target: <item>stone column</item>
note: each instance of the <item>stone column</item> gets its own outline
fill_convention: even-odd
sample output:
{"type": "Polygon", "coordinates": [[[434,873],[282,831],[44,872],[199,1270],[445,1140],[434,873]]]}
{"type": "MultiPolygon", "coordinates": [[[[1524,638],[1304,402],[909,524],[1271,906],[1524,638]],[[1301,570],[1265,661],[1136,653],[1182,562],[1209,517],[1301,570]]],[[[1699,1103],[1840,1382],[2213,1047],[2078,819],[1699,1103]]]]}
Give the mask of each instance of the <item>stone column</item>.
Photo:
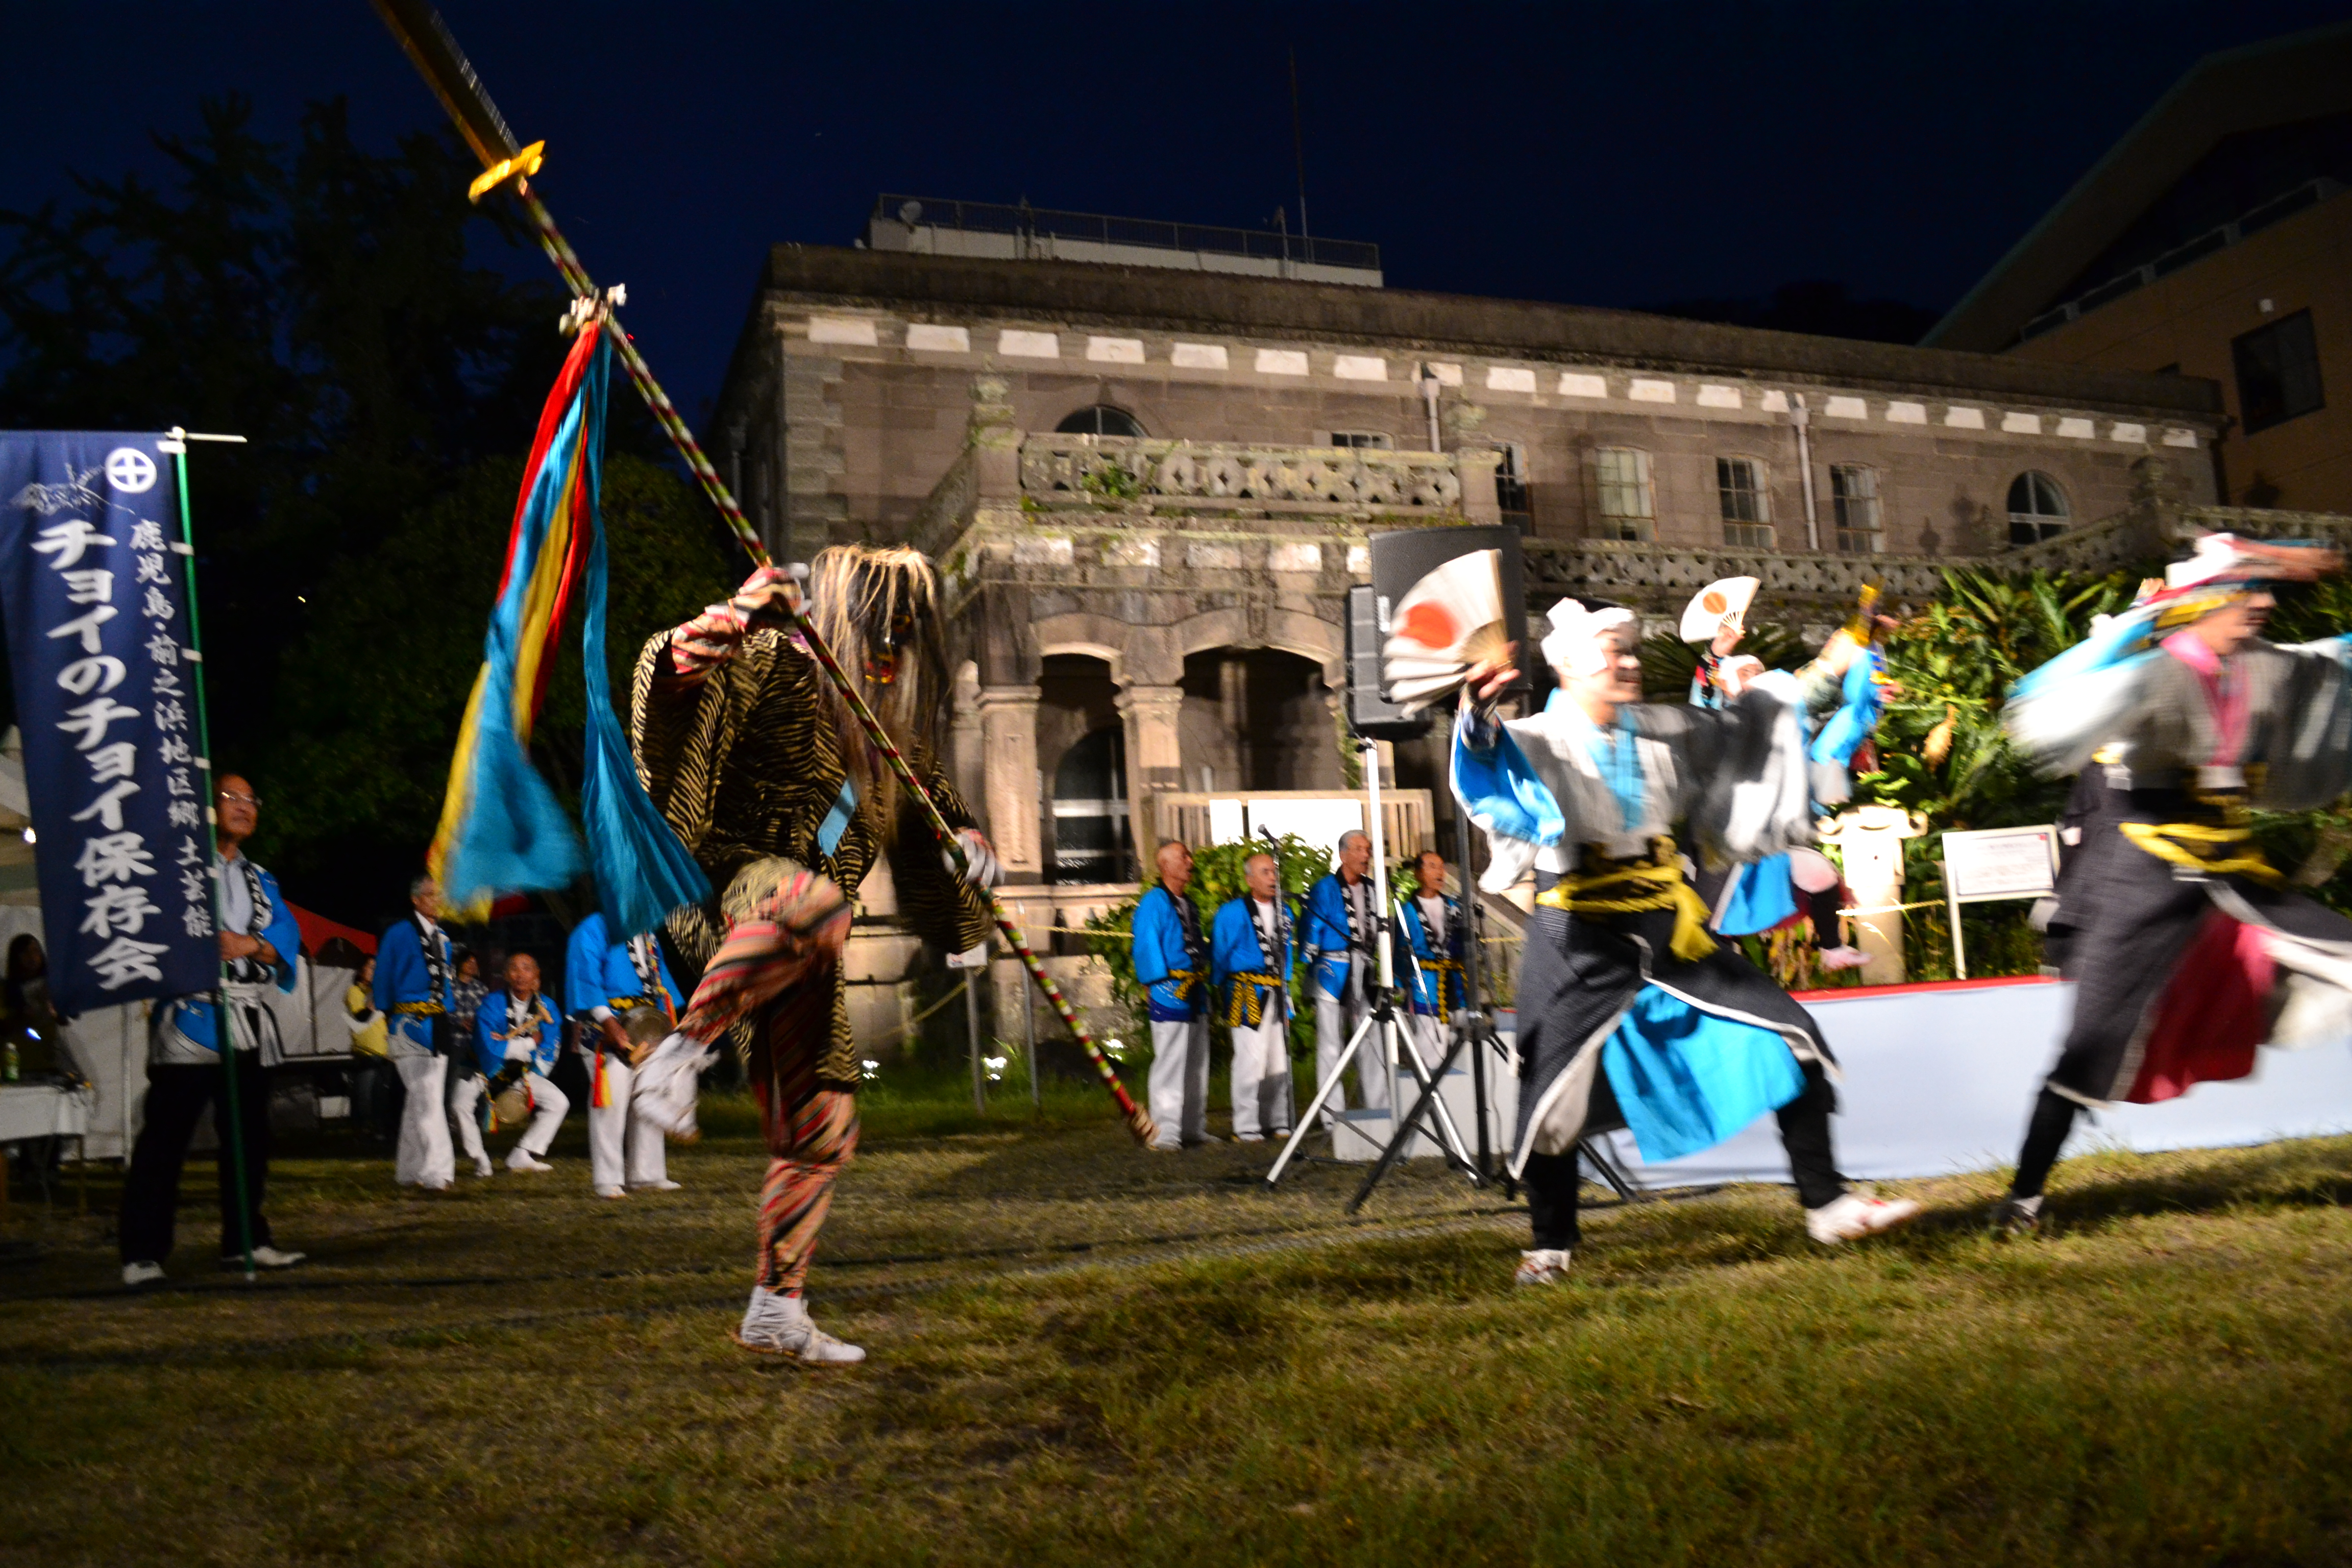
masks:
{"type": "Polygon", "coordinates": [[[974,811],[987,814],[983,727],[979,702],[980,685],[975,663],[966,659],[957,670],[951,687],[951,720],[950,753],[950,773],[957,789],[974,811]]]}
{"type": "Polygon", "coordinates": [[[1043,791],[1037,760],[1036,719],[1039,698],[1034,685],[1013,687],[981,687],[978,696],[987,828],[1008,883],[1038,883],[1044,879],[1039,827],[1043,811],[1043,791]]]}
{"type": "Polygon", "coordinates": [[[1136,853],[1148,872],[1154,847],[1160,838],[1171,836],[1172,824],[1162,822],[1157,807],[1159,796],[1183,788],[1179,728],[1184,692],[1178,687],[1128,686],[1120,689],[1115,702],[1126,723],[1128,784],[1136,853]]]}

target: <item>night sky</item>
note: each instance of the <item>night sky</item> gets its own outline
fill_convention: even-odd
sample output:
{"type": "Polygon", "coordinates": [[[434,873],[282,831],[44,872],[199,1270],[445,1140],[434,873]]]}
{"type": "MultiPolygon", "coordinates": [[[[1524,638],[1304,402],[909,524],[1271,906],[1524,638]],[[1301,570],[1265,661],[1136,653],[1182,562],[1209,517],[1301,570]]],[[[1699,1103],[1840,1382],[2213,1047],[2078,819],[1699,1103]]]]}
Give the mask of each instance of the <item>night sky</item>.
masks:
{"type": "MultiPolygon", "coordinates": [[[[631,326],[684,409],[700,411],[723,370],[769,243],[849,243],[879,190],[1254,226],[1296,203],[1286,50],[1296,47],[1304,104],[1307,217],[1314,233],[1380,243],[1391,285],[1605,305],[1764,294],[1794,279],[1835,279],[1857,294],[1948,308],[2200,55],[2352,16],[2347,0],[2037,4],[1081,5],[534,5],[445,0],[442,12],[520,137],[551,144],[541,189],[599,280],[629,285],[631,326]]],[[[0,104],[0,208],[69,194],[68,174],[159,169],[149,129],[193,130],[199,98],[237,89],[255,97],[265,132],[288,133],[303,100],[344,94],[369,144],[441,121],[439,110],[365,1],[37,5],[6,0],[0,37],[11,68],[0,104]]]]}

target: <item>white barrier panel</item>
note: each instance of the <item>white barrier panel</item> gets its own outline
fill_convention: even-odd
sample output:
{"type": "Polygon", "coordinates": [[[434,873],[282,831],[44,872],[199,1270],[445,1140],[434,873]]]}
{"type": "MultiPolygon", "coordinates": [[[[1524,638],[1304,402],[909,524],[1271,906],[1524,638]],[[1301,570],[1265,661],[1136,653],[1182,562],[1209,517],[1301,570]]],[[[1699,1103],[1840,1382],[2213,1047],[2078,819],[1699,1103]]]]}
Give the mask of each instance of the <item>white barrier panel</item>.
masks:
{"type": "MultiPolygon", "coordinates": [[[[1927,1177],[1984,1170],[2013,1162],[2038,1087],[2053,1063],[2072,1007],[2071,983],[1998,983],[1908,988],[1805,1004],[1837,1057],[1843,1075],[1833,1131],[1841,1170],[1856,1180],[1927,1177]]],[[[2066,1153],[2116,1147],[2138,1152],[2238,1146],[2352,1131],[2352,1040],[2293,1051],[2263,1048],[2248,1079],[2198,1085],[2182,1098],[2153,1105],[2119,1105],[2079,1118],[2066,1153]]],[[[1648,1188],[1741,1182],[1787,1183],[1790,1173],[1773,1118],[1768,1116],[1713,1150],[1654,1165],[1641,1163],[1629,1133],[1613,1133],[1611,1140],[1633,1180],[1648,1188]]]]}

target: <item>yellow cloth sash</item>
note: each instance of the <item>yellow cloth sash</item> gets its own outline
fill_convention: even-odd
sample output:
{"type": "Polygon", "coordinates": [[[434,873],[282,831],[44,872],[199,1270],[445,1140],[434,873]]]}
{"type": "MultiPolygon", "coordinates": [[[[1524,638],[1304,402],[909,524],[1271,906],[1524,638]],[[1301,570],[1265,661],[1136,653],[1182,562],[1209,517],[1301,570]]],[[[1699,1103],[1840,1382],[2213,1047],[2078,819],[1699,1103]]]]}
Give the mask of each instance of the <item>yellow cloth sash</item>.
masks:
{"type": "Polygon", "coordinates": [[[1171,984],[1179,1000],[1190,1003],[1202,982],[1201,972],[1186,969],[1171,970],[1160,984],[1171,984]]]}
{"type": "Polygon", "coordinates": [[[2282,885],[2284,879],[2252,842],[2251,828],[2241,821],[2218,824],[2126,822],[2119,825],[2123,835],[2139,849],[2178,867],[2210,876],[2242,876],[2269,886],[2282,885]]]}
{"type": "Polygon", "coordinates": [[[443,1004],[436,1001],[394,1003],[389,1010],[394,1014],[415,1016],[425,1016],[440,1015],[447,1011],[443,1004]]]}
{"type": "Polygon", "coordinates": [[[1264,1019],[1265,997],[1259,987],[1279,989],[1283,984],[1280,979],[1270,972],[1236,973],[1231,983],[1227,1022],[1230,1026],[1258,1026],[1264,1019]]]}
{"type": "Polygon", "coordinates": [[[1715,951],[1717,944],[1706,930],[1710,910],[1685,880],[1672,838],[1662,837],[1652,840],[1650,856],[1639,860],[1612,860],[1595,856],[1601,869],[1567,875],[1536,898],[1538,904],[1587,918],[1670,910],[1677,915],[1670,947],[1675,958],[1693,963],[1715,951]]]}
{"type": "Polygon", "coordinates": [[[1465,970],[1463,963],[1449,956],[1418,960],[1422,971],[1433,976],[1433,985],[1437,1009],[1436,1016],[1441,1022],[1450,1020],[1450,985],[1447,975],[1462,975],[1465,970]]]}

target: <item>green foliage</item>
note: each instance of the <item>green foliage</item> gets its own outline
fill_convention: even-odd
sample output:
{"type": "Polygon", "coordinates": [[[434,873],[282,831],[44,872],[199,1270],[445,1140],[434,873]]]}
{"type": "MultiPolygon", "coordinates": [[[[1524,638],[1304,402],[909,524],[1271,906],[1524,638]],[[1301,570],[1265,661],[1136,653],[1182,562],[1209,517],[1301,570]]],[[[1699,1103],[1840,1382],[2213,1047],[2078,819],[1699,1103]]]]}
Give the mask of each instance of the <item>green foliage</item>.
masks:
{"type": "MultiPolygon", "coordinates": [[[[1100,911],[1087,922],[1086,948],[1109,969],[1114,998],[1129,1015],[1132,1033],[1139,1040],[1149,1042],[1145,992],[1135,981],[1131,933],[1133,913],[1143,894],[1158,884],[1156,880],[1141,884],[1135,894],[1117,905],[1100,911]]],[[[1243,893],[1245,886],[1242,868],[1245,859],[1264,847],[1263,840],[1202,847],[1194,849],[1194,875],[1187,894],[1201,914],[1203,935],[1207,935],[1216,910],[1243,893]]],[[[1296,903],[1332,868],[1328,851],[1287,834],[1279,838],[1282,890],[1296,903]]],[[[1314,1012],[1307,966],[1301,963],[1291,974],[1293,1052],[1312,1045],[1314,1012]]],[[[1213,1005],[1213,1020],[1222,1031],[1222,1013],[1213,1005]]]]}
{"type": "MultiPolygon", "coordinates": [[[[406,517],[366,557],[341,566],[322,589],[320,607],[289,653],[282,679],[278,736],[266,749],[259,771],[269,805],[261,851],[294,873],[366,870],[378,879],[413,874],[438,818],[455,735],[478,670],[523,465],[519,458],[481,461],[443,498],[406,517]]],[[[627,455],[607,459],[602,497],[610,563],[607,653],[616,710],[625,723],[631,668],[646,637],[688,617],[727,582],[731,566],[698,498],[667,470],[627,455]]],[[[575,597],[533,746],[534,760],[567,795],[577,783],[585,714],[578,634],[583,603],[575,597]]]]}

